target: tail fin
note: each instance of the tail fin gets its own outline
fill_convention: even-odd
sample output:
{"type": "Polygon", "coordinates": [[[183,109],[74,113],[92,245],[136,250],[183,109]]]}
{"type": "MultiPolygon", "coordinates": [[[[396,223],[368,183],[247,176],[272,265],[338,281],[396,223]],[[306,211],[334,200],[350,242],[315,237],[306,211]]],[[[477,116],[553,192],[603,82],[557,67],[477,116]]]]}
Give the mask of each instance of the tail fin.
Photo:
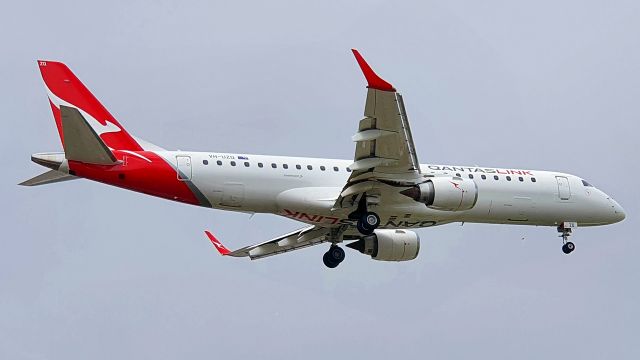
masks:
{"type": "Polygon", "coordinates": [[[122,150],[139,151],[143,150],[136,140],[131,136],[71,71],[66,65],[60,62],[37,60],[44,81],[57,127],[63,146],[65,146],[64,128],[61,113],[61,106],[77,109],[87,123],[108,148],[115,150],[122,150]]]}

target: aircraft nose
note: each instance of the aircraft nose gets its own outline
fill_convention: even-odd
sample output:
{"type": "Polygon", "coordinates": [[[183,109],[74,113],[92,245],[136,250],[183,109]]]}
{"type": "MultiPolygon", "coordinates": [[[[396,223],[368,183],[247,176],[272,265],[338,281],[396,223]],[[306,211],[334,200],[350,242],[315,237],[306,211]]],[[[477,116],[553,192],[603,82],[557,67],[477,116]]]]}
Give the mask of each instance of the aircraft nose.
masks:
{"type": "Polygon", "coordinates": [[[619,222],[625,219],[626,215],[624,210],[620,204],[619,204],[613,199],[609,197],[608,199],[614,212],[614,222],[619,222]]]}

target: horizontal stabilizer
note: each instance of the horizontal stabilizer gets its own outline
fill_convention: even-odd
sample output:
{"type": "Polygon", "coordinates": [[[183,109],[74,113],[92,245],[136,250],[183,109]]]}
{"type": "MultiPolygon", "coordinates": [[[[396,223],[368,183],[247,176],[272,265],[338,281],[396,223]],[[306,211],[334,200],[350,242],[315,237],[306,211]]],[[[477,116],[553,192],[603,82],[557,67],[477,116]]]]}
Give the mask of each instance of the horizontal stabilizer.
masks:
{"type": "Polygon", "coordinates": [[[48,184],[65,181],[71,180],[78,179],[78,177],[70,175],[55,170],[51,170],[44,173],[27,180],[19,184],[23,186],[35,186],[48,184]]]}
{"type": "Polygon", "coordinates": [[[89,124],[77,108],[60,105],[65,154],[66,159],[85,163],[105,165],[112,165],[117,163],[116,158],[107,146],[89,124]]]}

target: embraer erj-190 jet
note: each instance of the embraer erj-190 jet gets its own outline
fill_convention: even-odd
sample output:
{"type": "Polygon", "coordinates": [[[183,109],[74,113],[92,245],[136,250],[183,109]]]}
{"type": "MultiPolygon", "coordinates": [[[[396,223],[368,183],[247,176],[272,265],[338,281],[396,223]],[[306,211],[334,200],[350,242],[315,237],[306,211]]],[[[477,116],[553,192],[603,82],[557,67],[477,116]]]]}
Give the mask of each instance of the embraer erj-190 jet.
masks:
{"type": "Polygon", "coordinates": [[[211,232],[204,231],[211,242],[222,255],[258,259],[328,242],[329,248],[322,258],[326,267],[334,268],[346,258],[340,243],[380,261],[405,261],[415,259],[420,249],[420,239],[412,229],[458,222],[555,226],[563,242],[562,251],[569,255],[576,246],[567,240],[573,228],[617,223],[625,218],[624,210],[615,200],[580,177],[560,172],[471,166],[419,164],[402,96],[393,86],[375,73],[356,50],[352,50],[368,84],[363,116],[352,139],[355,144],[354,160],[347,160],[206,152],[169,151],[131,135],[122,126],[62,62],[38,61],[64,152],[32,154],[31,161],[52,169],[21,184],[31,186],[80,178],[84,178],[158,197],[203,207],[242,212],[276,214],[305,223],[305,227],[264,242],[229,251],[211,232]]]}

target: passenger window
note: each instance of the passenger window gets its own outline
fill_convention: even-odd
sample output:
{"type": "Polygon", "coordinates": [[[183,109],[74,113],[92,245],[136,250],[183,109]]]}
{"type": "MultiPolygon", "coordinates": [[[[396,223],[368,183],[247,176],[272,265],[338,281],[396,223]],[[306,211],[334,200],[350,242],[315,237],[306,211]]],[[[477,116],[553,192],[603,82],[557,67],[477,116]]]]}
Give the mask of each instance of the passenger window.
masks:
{"type": "Polygon", "coordinates": [[[208,160],[203,160],[203,164],[206,165],[208,165],[208,160]]]}
{"type": "Polygon", "coordinates": [[[469,174],[468,177],[469,175],[469,179],[473,179],[474,178],[473,174],[469,174]]]}
{"type": "Polygon", "coordinates": [[[263,168],[263,163],[260,163],[259,161],[258,166],[259,168],[263,168]]]}
{"type": "Polygon", "coordinates": [[[522,182],[524,181],[523,177],[519,177],[519,181],[522,182]]]}
{"type": "Polygon", "coordinates": [[[311,165],[307,165],[307,169],[310,170],[312,170],[313,169],[311,165]]]}
{"type": "Polygon", "coordinates": [[[301,165],[297,164],[299,165],[296,165],[296,169],[300,170],[301,169],[301,165]]]}
{"type": "Polygon", "coordinates": [[[535,183],[536,182],[536,178],[531,178],[531,181],[535,183]]]}
{"type": "Polygon", "coordinates": [[[499,180],[499,177],[496,175],[494,175],[494,180],[499,180]]]}
{"type": "Polygon", "coordinates": [[[236,166],[236,162],[234,161],[232,161],[230,162],[231,166],[236,166]]]}
{"type": "Polygon", "coordinates": [[[277,168],[277,165],[274,163],[272,163],[271,166],[273,168],[277,168]]]}
{"type": "Polygon", "coordinates": [[[244,162],[244,166],[247,167],[251,166],[250,165],[250,163],[248,162],[244,162]]]}
{"type": "Polygon", "coordinates": [[[320,170],[323,171],[327,170],[325,169],[327,168],[323,165],[324,166],[320,166],[320,170]]]}
{"type": "Polygon", "coordinates": [[[454,174],[458,177],[461,177],[460,173],[458,173],[454,174]]]}
{"type": "Polygon", "coordinates": [[[509,181],[511,181],[511,177],[510,176],[506,176],[506,180],[509,181]]]}
{"type": "Polygon", "coordinates": [[[333,170],[337,172],[338,170],[339,172],[339,168],[335,166],[334,165],[333,170]]]}
{"type": "Polygon", "coordinates": [[[481,178],[484,180],[486,180],[486,175],[482,174],[484,175],[481,175],[481,178]]]}
{"type": "Polygon", "coordinates": [[[218,160],[217,163],[217,165],[221,166],[223,164],[222,161],[218,160]]]}
{"type": "Polygon", "coordinates": [[[352,171],[348,166],[346,169],[347,172],[351,172],[352,171]]]}
{"type": "Polygon", "coordinates": [[[282,165],[284,169],[288,169],[288,164],[284,164],[282,165]]]}

